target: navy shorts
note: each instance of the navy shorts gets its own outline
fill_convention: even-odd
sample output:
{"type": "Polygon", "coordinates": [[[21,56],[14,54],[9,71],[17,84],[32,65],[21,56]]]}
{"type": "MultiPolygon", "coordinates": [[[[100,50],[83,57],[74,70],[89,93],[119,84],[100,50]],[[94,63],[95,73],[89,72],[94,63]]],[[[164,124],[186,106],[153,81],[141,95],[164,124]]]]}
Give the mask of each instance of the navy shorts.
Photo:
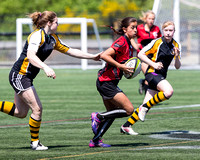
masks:
{"type": "Polygon", "coordinates": [[[163,75],[152,72],[151,73],[147,73],[145,76],[145,78],[148,82],[149,89],[150,89],[158,91],[157,88],[158,83],[161,81],[165,79],[165,77],[163,75]]]}
{"type": "Polygon", "coordinates": [[[24,75],[22,75],[13,71],[14,70],[11,70],[9,76],[9,81],[11,85],[17,94],[19,94],[19,93],[28,89],[33,86],[33,80],[24,75]]]}
{"type": "Polygon", "coordinates": [[[104,100],[111,99],[118,93],[123,92],[117,85],[119,81],[102,81],[102,82],[97,79],[96,83],[97,89],[104,100]]]}

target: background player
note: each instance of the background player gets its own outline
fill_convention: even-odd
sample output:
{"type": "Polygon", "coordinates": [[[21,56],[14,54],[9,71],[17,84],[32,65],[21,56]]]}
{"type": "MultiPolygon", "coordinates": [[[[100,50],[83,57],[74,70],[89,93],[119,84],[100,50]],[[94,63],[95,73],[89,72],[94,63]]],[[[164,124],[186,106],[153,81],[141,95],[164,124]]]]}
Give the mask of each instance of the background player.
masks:
{"type": "MultiPolygon", "coordinates": [[[[142,17],[140,19],[145,23],[138,25],[137,30],[137,36],[138,48],[137,52],[139,53],[139,52],[142,48],[148,44],[154,39],[158,38],[162,36],[160,30],[158,26],[154,25],[155,19],[155,13],[152,11],[150,10],[142,14],[142,17]]],[[[145,94],[148,88],[148,82],[144,79],[140,79],[139,82],[139,93],[142,94],[144,90],[145,94]]],[[[146,70],[148,66],[146,63],[142,62],[142,71],[145,75],[146,70]]],[[[134,43],[134,41],[130,41],[133,43],[134,43]]],[[[151,57],[151,55],[148,56],[151,57]]]]}

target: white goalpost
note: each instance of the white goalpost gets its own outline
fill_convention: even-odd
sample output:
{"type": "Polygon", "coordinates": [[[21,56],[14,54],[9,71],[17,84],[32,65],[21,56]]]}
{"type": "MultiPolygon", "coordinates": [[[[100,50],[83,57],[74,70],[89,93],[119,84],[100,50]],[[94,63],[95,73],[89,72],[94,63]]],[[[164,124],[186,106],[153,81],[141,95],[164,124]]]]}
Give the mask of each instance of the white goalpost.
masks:
{"type": "MultiPolygon", "coordinates": [[[[93,28],[95,33],[97,42],[98,42],[99,50],[102,51],[103,51],[98,30],[94,19],[78,18],[58,18],[58,23],[61,24],[77,24],[81,26],[81,31],[80,35],[81,39],[81,50],[85,52],[87,52],[88,47],[87,40],[88,39],[87,34],[88,36],[87,27],[87,23],[91,23],[93,24],[93,28]]],[[[29,18],[18,18],[16,21],[16,59],[19,57],[22,51],[23,43],[22,45],[23,39],[22,41],[23,29],[23,24],[32,25],[32,20],[29,18]]],[[[81,69],[86,70],[88,67],[88,60],[86,59],[81,59],[81,69]]]]}

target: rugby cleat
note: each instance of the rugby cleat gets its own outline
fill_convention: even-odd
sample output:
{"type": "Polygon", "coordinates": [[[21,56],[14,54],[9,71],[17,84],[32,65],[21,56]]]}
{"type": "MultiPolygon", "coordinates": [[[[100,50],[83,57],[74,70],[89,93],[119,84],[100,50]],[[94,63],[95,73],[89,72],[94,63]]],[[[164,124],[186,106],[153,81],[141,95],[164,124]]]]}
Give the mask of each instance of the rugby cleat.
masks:
{"type": "Polygon", "coordinates": [[[97,116],[98,112],[93,112],[91,115],[91,119],[92,123],[91,124],[94,135],[95,134],[97,133],[97,130],[101,121],[100,120],[97,116]]]}
{"type": "Polygon", "coordinates": [[[148,110],[149,109],[145,107],[144,108],[142,104],[139,108],[139,111],[138,116],[141,121],[144,122],[146,114],[147,114],[148,110]]]}
{"type": "Polygon", "coordinates": [[[97,140],[99,141],[95,142],[92,140],[90,140],[89,147],[92,148],[96,147],[100,147],[104,148],[111,147],[111,145],[103,143],[103,141],[101,140],[97,140]]]}
{"type": "Polygon", "coordinates": [[[122,125],[120,129],[120,132],[124,134],[131,135],[138,135],[138,133],[134,131],[133,130],[131,127],[132,126],[126,127],[125,127],[122,125]]]}
{"type": "Polygon", "coordinates": [[[31,149],[36,150],[48,150],[48,147],[45,146],[41,144],[39,140],[35,141],[31,141],[31,146],[30,144],[31,148],[31,149]]]}

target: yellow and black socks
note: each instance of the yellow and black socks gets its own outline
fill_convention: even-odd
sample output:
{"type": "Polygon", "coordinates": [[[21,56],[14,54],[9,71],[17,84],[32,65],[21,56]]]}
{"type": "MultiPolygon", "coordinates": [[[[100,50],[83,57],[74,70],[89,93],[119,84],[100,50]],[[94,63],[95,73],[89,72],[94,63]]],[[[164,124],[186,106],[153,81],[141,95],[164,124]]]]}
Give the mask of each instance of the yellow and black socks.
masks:
{"type": "MultiPolygon", "coordinates": [[[[166,98],[163,92],[158,92],[158,93],[154,95],[155,96],[151,98],[148,102],[143,105],[143,107],[147,107],[149,109],[154,105],[159,103],[168,99],[169,98],[166,98]]],[[[138,115],[139,111],[139,108],[137,108],[132,115],[128,120],[123,126],[125,127],[129,127],[131,125],[135,124],[139,119],[138,115]]]]}
{"type": "Polygon", "coordinates": [[[15,104],[11,102],[5,101],[0,101],[0,111],[12,116],[14,116],[15,108],[15,104]]]}
{"type": "Polygon", "coordinates": [[[139,108],[137,108],[133,113],[126,123],[122,126],[126,127],[130,127],[128,126],[135,124],[139,119],[138,115],[139,111],[139,108]]]}
{"type": "Polygon", "coordinates": [[[159,103],[168,99],[169,98],[166,98],[163,92],[159,92],[153,96],[148,102],[143,105],[143,107],[145,107],[149,109],[153,106],[159,103]]]}
{"type": "Polygon", "coordinates": [[[36,120],[31,117],[30,116],[29,123],[31,137],[31,141],[35,141],[39,140],[39,132],[40,128],[41,120],[36,120]]]}

